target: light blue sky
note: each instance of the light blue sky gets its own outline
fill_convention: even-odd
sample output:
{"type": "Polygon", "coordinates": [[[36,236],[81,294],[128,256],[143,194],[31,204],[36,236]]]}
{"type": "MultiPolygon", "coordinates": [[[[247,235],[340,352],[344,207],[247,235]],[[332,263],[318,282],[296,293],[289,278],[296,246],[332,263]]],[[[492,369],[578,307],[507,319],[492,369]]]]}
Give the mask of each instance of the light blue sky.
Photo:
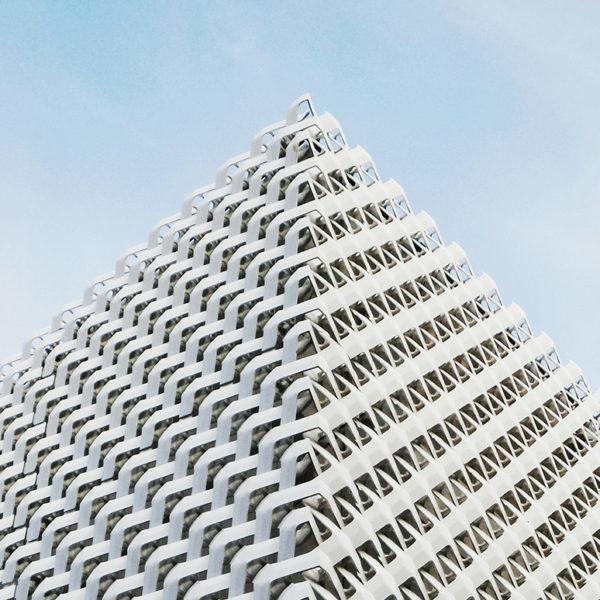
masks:
{"type": "Polygon", "coordinates": [[[3,1],[0,5],[0,357],[17,353],[30,333],[47,326],[61,306],[81,297],[84,287],[96,276],[112,270],[116,259],[129,247],[144,241],[154,222],[179,211],[182,200],[192,189],[211,182],[220,163],[247,150],[254,132],[284,117],[287,106],[299,95],[310,92],[319,112],[329,111],[341,122],[351,145],[360,145],[371,153],[383,178],[395,177],[405,189],[414,209],[428,211],[436,220],[446,242],[455,241],[465,249],[477,274],[485,271],[495,279],[505,302],[522,305],[536,334],[544,330],[553,337],[563,361],[575,360],[583,369],[593,389],[600,385],[600,28],[600,3],[575,0],[546,0],[316,1],[78,2],[3,1]]]}

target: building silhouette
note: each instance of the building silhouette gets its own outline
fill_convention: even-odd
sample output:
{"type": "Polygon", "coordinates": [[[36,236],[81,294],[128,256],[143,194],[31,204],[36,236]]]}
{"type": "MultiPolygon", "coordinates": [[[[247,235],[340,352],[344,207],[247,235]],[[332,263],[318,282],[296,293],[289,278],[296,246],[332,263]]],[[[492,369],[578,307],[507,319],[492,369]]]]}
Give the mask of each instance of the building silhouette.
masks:
{"type": "Polygon", "coordinates": [[[158,223],[146,244],[126,252],[110,277],[98,279],[86,290],[83,300],[62,310],[49,330],[27,341],[22,354],[3,364],[0,400],[1,439],[0,600],[194,599],[319,600],[409,600],[600,599],[600,513],[595,507],[600,496],[599,406],[575,365],[562,365],[548,336],[533,337],[521,308],[504,306],[489,276],[475,277],[461,248],[444,244],[432,218],[412,213],[402,188],[395,181],[382,182],[368,154],[361,148],[350,149],[335,118],[315,114],[308,96],[291,106],[285,121],[264,129],[252,141],[250,152],[225,163],[214,183],[188,196],[180,214],[158,223]]]}

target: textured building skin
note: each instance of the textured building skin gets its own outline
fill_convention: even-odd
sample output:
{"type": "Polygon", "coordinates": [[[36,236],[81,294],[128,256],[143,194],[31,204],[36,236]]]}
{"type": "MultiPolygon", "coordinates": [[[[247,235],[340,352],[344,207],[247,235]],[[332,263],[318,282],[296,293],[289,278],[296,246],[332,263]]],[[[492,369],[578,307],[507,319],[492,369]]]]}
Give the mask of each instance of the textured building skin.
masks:
{"type": "Polygon", "coordinates": [[[474,278],[461,248],[444,245],[430,216],[413,214],[398,183],[381,183],[369,156],[361,148],[349,149],[339,126],[330,115],[315,116],[307,96],[290,107],[287,120],[258,133],[249,152],[223,165],[214,184],[190,194],[178,216],[162,221],[150,234],[149,243],[124,254],[113,274],[94,281],[80,302],[62,311],[49,330],[25,344],[23,355],[3,364],[0,399],[1,443],[0,598],[94,600],[102,598],[303,600],[531,599],[600,599],[600,515],[595,507],[600,495],[597,406],[576,366],[561,364],[548,336],[533,337],[520,308],[504,306],[489,276],[474,278]]]}

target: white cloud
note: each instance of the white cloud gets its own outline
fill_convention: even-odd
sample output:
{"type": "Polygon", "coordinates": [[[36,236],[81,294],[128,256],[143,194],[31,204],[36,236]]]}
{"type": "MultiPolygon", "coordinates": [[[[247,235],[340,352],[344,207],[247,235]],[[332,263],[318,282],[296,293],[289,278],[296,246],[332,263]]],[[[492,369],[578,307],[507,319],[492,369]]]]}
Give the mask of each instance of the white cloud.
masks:
{"type": "Polygon", "coordinates": [[[600,54],[600,41],[596,25],[600,16],[600,5],[596,3],[554,1],[550,2],[510,0],[442,0],[442,4],[450,21],[469,31],[471,35],[484,39],[496,47],[499,60],[505,63],[509,72],[519,79],[521,85],[537,95],[537,100],[553,109],[557,117],[595,132],[600,131],[600,125],[597,99],[600,92],[600,72],[598,65],[600,54]]]}

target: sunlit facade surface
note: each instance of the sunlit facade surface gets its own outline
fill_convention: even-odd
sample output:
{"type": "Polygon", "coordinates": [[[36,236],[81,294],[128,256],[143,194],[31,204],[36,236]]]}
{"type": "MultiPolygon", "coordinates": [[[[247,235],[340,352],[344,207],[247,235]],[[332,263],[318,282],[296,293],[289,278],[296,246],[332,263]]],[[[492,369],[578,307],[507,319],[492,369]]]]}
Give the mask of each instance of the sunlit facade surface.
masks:
{"type": "Polygon", "coordinates": [[[339,125],[328,113],[317,117],[307,96],[290,107],[286,120],[261,131],[252,141],[249,152],[226,163],[217,173],[216,182],[189,195],[180,214],[158,223],[146,244],[126,252],[110,276],[99,278],[86,290],[82,301],[64,308],[49,329],[25,343],[23,354],[3,364],[0,399],[1,441],[0,600],[194,599],[319,600],[600,599],[600,511],[600,454],[597,449],[599,404],[574,364],[562,365],[548,336],[533,337],[522,310],[504,306],[489,276],[475,277],[460,246],[445,245],[430,215],[412,213],[403,189],[394,181],[382,182],[367,152],[349,148],[339,125]]]}

